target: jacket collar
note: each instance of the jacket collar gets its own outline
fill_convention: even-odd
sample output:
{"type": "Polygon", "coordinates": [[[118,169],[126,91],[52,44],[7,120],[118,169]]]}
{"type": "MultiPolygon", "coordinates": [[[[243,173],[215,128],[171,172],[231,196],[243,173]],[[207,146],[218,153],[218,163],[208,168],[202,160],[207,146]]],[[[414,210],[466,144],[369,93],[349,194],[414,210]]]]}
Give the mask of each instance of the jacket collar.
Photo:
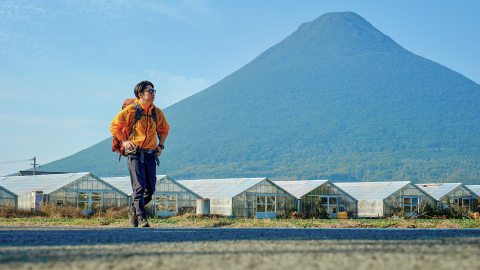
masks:
{"type": "Polygon", "coordinates": [[[148,108],[147,108],[141,103],[139,99],[137,99],[133,102],[136,103],[137,103],[141,105],[142,109],[143,110],[147,112],[147,113],[151,113],[149,112],[153,109],[151,108],[154,108],[154,104],[152,102],[148,108]]]}

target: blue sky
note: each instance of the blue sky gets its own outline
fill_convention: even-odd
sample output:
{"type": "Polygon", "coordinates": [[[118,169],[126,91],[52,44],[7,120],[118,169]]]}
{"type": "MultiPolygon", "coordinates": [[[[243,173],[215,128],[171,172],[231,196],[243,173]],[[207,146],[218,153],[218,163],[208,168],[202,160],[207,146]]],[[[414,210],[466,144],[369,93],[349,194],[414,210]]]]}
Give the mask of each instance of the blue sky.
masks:
{"type": "MultiPolygon", "coordinates": [[[[0,137],[3,153],[0,162],[23,160],[36,156],[39,163],[44,164],[78,152],[110,136],[109,125],[125,98],[132,97],[135,84],[144,79],[151,80],[158,91],[155,104],[163,109],[217,82],[248,63],[265,50],[278,43],[297,29],[300,24],[311,21],[327,12],[351,11],[357,13],[406,49],[457,71],[480,84],[480,30],[479,1],[260,1],[224,1],[192,0],[174,1],[96,0],[44,1],[0,0],[0,7],[0,137]]],[[[18,170],[30,168],[30,162],[0,164],[0,175],[11,174],[18,170]]]]}

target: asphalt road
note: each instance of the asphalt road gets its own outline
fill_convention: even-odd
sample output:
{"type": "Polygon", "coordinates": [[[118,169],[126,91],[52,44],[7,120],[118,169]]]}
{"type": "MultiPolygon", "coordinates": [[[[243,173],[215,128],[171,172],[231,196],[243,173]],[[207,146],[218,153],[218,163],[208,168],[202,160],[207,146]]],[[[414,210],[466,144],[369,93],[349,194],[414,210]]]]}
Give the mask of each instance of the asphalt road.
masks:
{"type": "Polygon", "coordinates": [[[208,228],[147,228],[143,229],[123,228],[62,228],[40,227],[0,227],[0,269],[137,269],[310,269],[314,268],[331,269],[436,269],[480,269],[480,229],[314,229],[208,228]]]}

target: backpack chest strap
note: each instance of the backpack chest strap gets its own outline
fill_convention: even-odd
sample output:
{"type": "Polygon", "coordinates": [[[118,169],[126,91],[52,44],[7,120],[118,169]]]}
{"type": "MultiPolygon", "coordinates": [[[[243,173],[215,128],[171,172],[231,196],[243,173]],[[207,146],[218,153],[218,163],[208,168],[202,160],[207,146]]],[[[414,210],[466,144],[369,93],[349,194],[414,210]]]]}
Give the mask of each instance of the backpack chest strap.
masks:
{"type": "Polygon", "coordinates": [[[144,115],[143,110],[140,104],[138,103],[134,103],[135,107],[135,118],[134,122],[130,131],[129,138],[130,138],[132,134],[137,122],[141,119],[142,116],[151,117],[152,117],[155,123],[156,124],[157,124],[156,107],[153,108],[151,115],[145,114],[144,115]]]}

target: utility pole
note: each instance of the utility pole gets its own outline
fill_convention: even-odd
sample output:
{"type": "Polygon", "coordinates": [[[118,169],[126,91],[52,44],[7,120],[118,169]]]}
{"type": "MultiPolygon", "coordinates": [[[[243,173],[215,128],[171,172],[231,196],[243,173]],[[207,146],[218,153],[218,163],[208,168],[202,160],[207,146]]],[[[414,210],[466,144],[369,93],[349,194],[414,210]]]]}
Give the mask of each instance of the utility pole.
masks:
{"type": "Polygon", "coordinates": [[[33,166],[33,175],[36,175],[36,167],[38,164],[36,162],[36,155],[33,159],[34,163],[32,164],[33,166]]]}

